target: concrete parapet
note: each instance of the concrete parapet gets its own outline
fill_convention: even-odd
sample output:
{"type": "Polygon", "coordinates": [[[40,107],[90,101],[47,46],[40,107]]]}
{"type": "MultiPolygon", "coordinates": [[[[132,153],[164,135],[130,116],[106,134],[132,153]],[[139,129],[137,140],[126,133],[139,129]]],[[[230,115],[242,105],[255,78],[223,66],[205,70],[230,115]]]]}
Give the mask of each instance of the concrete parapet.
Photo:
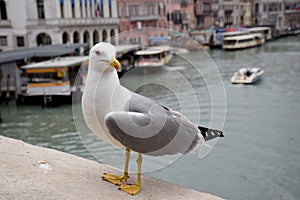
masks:
{"type": "MultiPolygon", "coordinates": [[[[0,199],[65,199],[120,199],[124,200],[129,199],[190,199],[219,200],[220,198],[209,194],[196,191],[174,184],[157,179],[144,176],[142,178],[142,189],[140,193],[135,196],[128,195],[128,194],[118,190],[116,186],[101,180],[101,175],[103,172],[114,173],[113,169],[106,165],[55,150],[35,146],[16,140],[0,136],[0,152],[1,156],[0,167],[0,199]]],[[[134,181],[136,177],[132,177],[134,181]]]]}

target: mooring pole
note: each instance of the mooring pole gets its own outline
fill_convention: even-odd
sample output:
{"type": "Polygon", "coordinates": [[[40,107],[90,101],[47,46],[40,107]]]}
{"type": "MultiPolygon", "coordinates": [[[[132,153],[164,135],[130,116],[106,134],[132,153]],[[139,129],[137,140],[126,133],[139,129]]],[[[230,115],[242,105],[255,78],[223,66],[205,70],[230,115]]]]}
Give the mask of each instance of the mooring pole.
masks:
{"type": "Polygon", "coordinates": [[[10,85],[10,75],[7,75],[6,86],[7,86],[6,89],[6,95],[5,100],[7,105],[9,103],[10,93],[10,87],[9,89],[10,85]]]}
{"type": "Polygon", "coordinates": [[[0,104],[2,104],[2,69],[0,69],[0,104]]]}

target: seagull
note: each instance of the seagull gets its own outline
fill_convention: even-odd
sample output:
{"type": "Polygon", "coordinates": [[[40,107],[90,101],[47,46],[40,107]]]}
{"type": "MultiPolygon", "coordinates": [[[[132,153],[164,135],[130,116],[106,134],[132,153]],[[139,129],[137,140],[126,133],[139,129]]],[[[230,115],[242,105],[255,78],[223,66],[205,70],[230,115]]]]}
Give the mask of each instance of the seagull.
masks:
{"type": "Polygon", "coordinates": [[[82,98],[82,109],[85,122],[91,131],[105,141],[117,147],[126,149],[125,157],[124,172],[122,176],[111,174],[103,173],[102,179],[119,186],[119,189],[132,195],[137,194],[141,188],[141,179],[142,155],[157,156],[181,154],[190,154],[198,152],[206,141],[219,137],[224,137],[221,131],[199,126],[194,124],[180,113],[162,105],[148,98],[131,91],[121,85],[117,73],[121,66],[119,62],[116,58],[116,49],[111,43],[101,42],[92,47],[89,54],[89,63],[87,79],[82,98]],[[131,185],[127,183],[129,177],[128,172],[128,168],[131,150],[138,153],[137,163],[138,169],[137,179],[136,183],[131,185]]]}

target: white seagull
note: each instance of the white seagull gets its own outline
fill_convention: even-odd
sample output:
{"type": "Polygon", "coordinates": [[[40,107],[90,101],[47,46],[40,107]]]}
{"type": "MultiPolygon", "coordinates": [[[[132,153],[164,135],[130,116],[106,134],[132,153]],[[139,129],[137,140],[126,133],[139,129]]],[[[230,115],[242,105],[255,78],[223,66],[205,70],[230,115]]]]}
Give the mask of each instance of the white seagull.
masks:
{"type": "Polygon", "coordinates": [[[141,185],[141,176],[142,154],[154,156],[181,154],[190,154],[198,151],[203,145],[205,141],[219,137],[223,137],[222,131],[210,129],[195,125],[179,112],[174,111],[155,102],[150,99],[135,93],[127,89],[120,84],[117,71],[120,67],[120,63],[115,59],[116,51],[114,46],[109,43],[101,42],[92,47],[89,54],[89,64],[87,80],[83,94],[82,101],[82,105],[83,115],[86,123],[93,133],[100,137],[101,139],[118,147],[126,148],[126,156],[124,170],[124,174],[120,176],[104,173],[102,179],[119,186],[121,190],[130,194],[135,195],[140,191],[141,185]],[[126,184],[128,177],[128,167],[131,149],[139,154],[137,159],[138,169],[137,183],[133,185],[126,184]]]}

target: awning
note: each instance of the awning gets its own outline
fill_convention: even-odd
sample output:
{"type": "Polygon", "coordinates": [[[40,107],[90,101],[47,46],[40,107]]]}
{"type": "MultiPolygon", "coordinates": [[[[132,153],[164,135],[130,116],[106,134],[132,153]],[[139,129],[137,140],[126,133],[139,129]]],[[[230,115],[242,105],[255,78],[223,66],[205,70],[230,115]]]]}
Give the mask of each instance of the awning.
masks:
{"type": "Polygon", "coordinates": [[[78,43],[76,44],[66,44],[48,45],[31,48],[25,48],[9,51],[5,51],[0,53],[0,64],[3,63],[11,62],[29,58],[38,57],[55,57],[75,52],[75,50],[81,47],[85,47],[88,45],[84,43],[78,43]]]}

